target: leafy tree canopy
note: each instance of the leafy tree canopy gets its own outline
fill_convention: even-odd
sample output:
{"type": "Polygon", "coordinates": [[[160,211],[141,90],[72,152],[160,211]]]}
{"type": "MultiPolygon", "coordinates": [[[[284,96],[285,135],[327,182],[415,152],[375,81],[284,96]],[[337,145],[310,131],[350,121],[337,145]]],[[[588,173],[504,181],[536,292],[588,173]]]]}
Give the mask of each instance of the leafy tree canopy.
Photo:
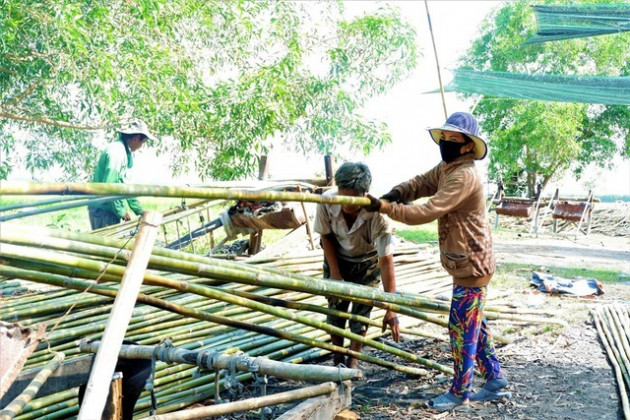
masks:
{"type": "Polygon", "coordinates": [[[98,153],[94,138],[132,116],[144,119],[162,139],[155,147],[158,153],[168,154],[174,173],[191,168],[203,178],[234,179],[253,174],[257,169],[257,157],[270,151],[272,138],[286,148],[304,153],[335,154],[343,146],[366,153],[391,141],[383,123],[363,118],[358,111],[368,98],[383,93],[415,67],[417,55],[414,30],[391,7],[345,21],[342,2],[229,1],[219,0],[97,0],[88,2],[56,1],[0,0],[0,145],[3,157],[0,176],[5,177],[18,162],[16,136],[28,150],[26,164],[31,170],[61,167],[67,179],[87,179],[98,153]]]}
{"type": "MultiPolygon", "coordinates": [[[[602,167],[609,167],[613,157],[618,153],[625,157],[630,157],[630,107],[575,103],[529,101],[507,98],[483,97],[474,111],[486,132],[490,134],[490,177],[497,181],[504,180],[511,188],[510,182],[524,178],[530,196],[534,194],[536,184],[540,182],[544,186],[553,179],[561,177],[572,168],[578,178],[586,165],[594,163],[602,167]]],[[[468,51],[460,60],[460,67],[484,71],[499,71],[519,73],[614,76],[630,76],[630,33],[616,34],[526,45],[522,44],[536,33],[536,21],[531,1],[509,1],[486,18],[479,36],[468,51]]],[[[608,0],[589,0],[588,3],[612,3],[608,0]]],[[[559,1],[546,0],[536,4],[555,4],[559,1]]]]}

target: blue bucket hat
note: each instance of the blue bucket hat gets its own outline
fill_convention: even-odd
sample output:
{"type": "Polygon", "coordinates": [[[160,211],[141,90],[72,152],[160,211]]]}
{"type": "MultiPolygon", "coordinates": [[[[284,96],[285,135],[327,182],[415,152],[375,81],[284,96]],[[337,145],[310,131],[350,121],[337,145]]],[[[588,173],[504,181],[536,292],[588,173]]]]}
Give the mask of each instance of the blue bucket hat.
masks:
{"type": "Polygon", "coordinates": [[[449,131],[458,132],[466,135],[474,142],[475,146],[473,150],[476,160],[482,160],[487,154],[487,144],[479,135],[479,125],[473,114],[462,112],[457,112],[450,115],[442,127],[436,128],[429,128],[428,130],[432,138],[437,145],[439,143],[442,131],[449,131]]]}

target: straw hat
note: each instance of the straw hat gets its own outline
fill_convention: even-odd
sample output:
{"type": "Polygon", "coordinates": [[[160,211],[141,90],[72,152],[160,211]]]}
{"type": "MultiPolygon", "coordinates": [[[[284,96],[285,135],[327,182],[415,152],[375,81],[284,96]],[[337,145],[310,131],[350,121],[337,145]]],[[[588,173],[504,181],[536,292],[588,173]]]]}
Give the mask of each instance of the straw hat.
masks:
{"type": "Polygon", "coordinates": [[[479,126],[477,121],[473,115],[463,112],[457,112],[450,115],[442,127],[434,128],[429,128],[428,130],[435,143],[439,144],[442,131],[450,131],[462,133],[469,137],[475,144],[473,151],[476,159],[479,160],[483,159],[487,154],[487,144],[479,135],[479,126]]]}

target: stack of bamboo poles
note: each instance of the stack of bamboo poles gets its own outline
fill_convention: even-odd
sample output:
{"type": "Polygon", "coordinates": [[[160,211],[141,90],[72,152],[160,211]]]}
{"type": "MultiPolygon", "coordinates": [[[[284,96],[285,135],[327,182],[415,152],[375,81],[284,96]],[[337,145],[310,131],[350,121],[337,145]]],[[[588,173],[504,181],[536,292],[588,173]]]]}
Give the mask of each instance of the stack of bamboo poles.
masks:
{"type": "MultiPolygon", "coordinates": [[[[251,260],[251,264],[213,259],[155,247],[126,339],[143,344],[157,344],[167,337],[178,346],[190,349],[208,348],[217,351],[245,351],[251,356],[260,356],[297,363],[321,356],[332,350],[344,351],[329,344],[329,332],[355,338],[346,331],[335,331],[325,324],[325,314],[329,313],[323,296],[332,296],[372,303],[377,309],[366,323],[379,327],[385,309],[391,309],[416,320],[445,325],[448,304],[428,296],[449,291],[450,280],[440,268],[436,257],[427,247],[407,245],[398,249],[395,259],[399,288],[406,293],[391,294],[321,278],[321,257],[312,253],[292,258],[251,260]]],[[[52,358],[51,352],[65,352],[67,359],[81,355],[75,341],[101,337],[131,243],[95,235],[27,228],[4,223],[0,236],[1,276],[55,285],[60,289],[42,294],[29,294],[3,300],[0,319],[7,321],[19,321],[27,326],[43,322],[48,324],[47,339],[27,361],[26,369],[41,367],[52,358]],[[79,292],[89,288],[89,293],[79,292]]],[[[159,413],[170,412],[214,396],[214,375],[193,376],[194,368],[157,363],[155,382],[159,413]]],[[[19,418],[63,418],[77,413],[77,389],[72,389],[54,395],[34,400],[25,406],[19,418]]],[[[367,345],[386,351],[409,362],[448,373],[450,368],[374,340],[382,332],[377,328],[371,331],[365,340],[367,345]]],[[[359,359],[411,374],[422,375],[427,373],[424,369],[357,353],[359,359]]],[[[489,319],[503,318],[549,322],[549,318],[525,316],[499,310],[489,305],[487,315],[489,319]]],[[[151,406],[150,396],[145,394],[136,405],[136,414],[146,415],[151,406]]],[[[408,327],[402,332],[423,335],[422,329],[408,327]]],[[[239,381],[250,379],[251,374],[238,374],[239,381]]],[[[224,389],[229,383],[229,378],[223,378],[220,383],[224,389]]]]}
{"type": "MultiPolygon", "coordinates": [[[[404,324],[403,333],[431,336],[422,326],[427,322],[445,326],[448,303],[431,297],[450,291],[451,282],[440,267],[434,250],[419,246],[399,246],[395,260],[399,293],[391,294],[353,284],[321,279],[321,251],[293,257],[251,259],[249,263],[208,258],[155,247],[126,339],[143,344],[156,344],[167,338],[179,347],[227,352],[244,351],[251,355],[299,363],[335,351],[352,355],[362,360],[414,375],[426,375],[425,369],[335,347],[328,341],[330,333],[361,341],[368,345],[396,356],[402,360],[450,374],[450,368],[375,340],[381,333],[377,327],[364,338],[325,324],[327,314],[357,319],[372,326],[379,327],[385,309],[393,310],[421,325],[404,324]],[[376,308],[369,319],[328,310],[324,297],[335,297],[370,304],[376,308]]],[[[79,355],[78,339],[100,339],[126,263],[131,243],[101,236],[40,229],[35,230],[4,223],[0,236],[0,276],[55,286],[58,290],[3,299],[0,319],[31,325],[45,323],[48,327],[47,339],[27,361],[26,368],[38,368],[48,362],[54,352],[63,352],[69,359],[79,355]]],[[[104,184],[43,184],[5,182],[0,185],[0,194],[47,194],[64,193],[136,196],[188,197],[206,199],[237,199],[322,202],[331,200],[315,194],[237,191],[201,188],[185,188],[104,184]]],[[[156,363],[155,387],[159,413],[170,412],[214,396],[214,375],[193,375],[195,368],[156,363]]],[[[34,400],[23,407],[21,418],[63,418],[77,413],[77,388],[34,400]]],[[[525,313],[513,308],[499,308],[488,305],[485,315],[490,319],[509,319],[518,322],[563,323],[542,312],[525,313]]],[[[240,374],[220,381],[220,388],[234,391],[237,387],[231,380],[247,381],[252,374],[240,374]]],[[[136,406],[136,415],[146,415],[152,403],[146,392],[136,406]]],[[[368,205],[366,198],[336,197],[338,204],[368,205]]]]}
{"type": "Polygon", "coordinates": [[[624,414],[626,419],[630,419],[630,405],[629,401],[630,395],[630,306],[617,303],[609,305],[601,306],[591,312],[601,340],[610,361],[613,366],[618,386],[624,414]]]}

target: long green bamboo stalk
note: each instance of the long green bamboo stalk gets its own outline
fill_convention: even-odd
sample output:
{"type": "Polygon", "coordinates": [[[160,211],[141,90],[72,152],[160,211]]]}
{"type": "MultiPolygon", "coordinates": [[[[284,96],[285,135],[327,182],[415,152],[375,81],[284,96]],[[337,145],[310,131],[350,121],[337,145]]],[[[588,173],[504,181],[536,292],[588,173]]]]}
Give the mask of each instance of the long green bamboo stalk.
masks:
{"type": "MultiPolygon", "coordinates": [[[[147,274],[144,281],[148,284],[157,285],[193,293],[256,310],[316,327],[337,335],[361,342],[372,347],[397,355],[406,359],[443,372],[452,374],[452,369],[438,364],[432,361],[378,342],[330,325],[324,322],[318,321],[305,316],[292,314],[278,308],[234,296],[215,288],[202,286],[147,274]]],[[[46,251],[30,249],[29,258],[37,260],[41,259],[46,260],[46,256],[55,258],[57,263],[85,268],[105,270],[109,273],[121,274],[122,267],[112,266],[104,266],[100,263],[67,255],[60,255],[52,256],[46,251]]],[[[25,251],[21,247],[7,244],[2,247],[0,254],[15,258],[25,251]]],[[[380,294],[380,291],[365,290],[357,292],[371,296],[380,294]]],[[[243,274],[231,269],[230,277],[234,275],[239,276],[243,274]]],[[[308,287],[304,287],[300,290],[308,290],[308,287]]],[[[249,276],[253,281],[257,278],[249,276]]],[[[386,295],[396,296],[394,293],[386,295]]]]}
{"type": "Polygon", "coordinates": [[[23,407],[21,414],[17,417],[18,419],[30,414],[39,410],[46,409],[55,405],[56,404],[66,404],[59,409],[68,407],[67,401],[78,400],[78,387],[63,391],[33,400],[23,407]]]}
{"type": "MultiPolygon", "coordinates": [[[[178,260],[173,258],[156,256],[150,258],[149,267],[157,269],[164,269],[185,274],[190,274],[228,281],[235,281],[240,283],[294,290],[329,296],[352,296],[367,299],[396,303],[412,307],[419,307],[442,311],[449,311],[449,306],[442,303],[429,301],[419,295],[409,295],[383,292],[377,289],[349,283],[326,279],[288,277],[280,272],[266,272],[244,264],[238,265],[224,261],[212,260],[205,264],[178,260]]],[[[82,249],[67,241],[41,237],[38,241],[52,246],[56,244],[58,248],[76,252],[82,249]]],[[[84,249],[88,248],[93,252],[110,258],[116,255],[102,247],[85,245],[84,249]]],[[[0,231],[0,238],[4,241],[18,242],[28,240],[0,231]]]]}
{"type": "Polygon", "coordinates": [[[370,204],[370,200],[366,197],[354,197],[346,196],[328,197],[316,194],[272,191],[260,191],[256,192],[223,188],[183,187],[171,186],[141,185],[104,183],[67,183],[59,182],[43,183],[20,181],[3,181],[0,185],[0,195],[47,195],[51,194],[76,195],[90,194],[97,196],[109,195],[162,197],[216,199],[263,201],[287,201],[359,205],[366,206],[370,204]]]}
{"type": "MultiPolygon", "coordinates": [[[[195,263],[206,265],[210,264],[241,271],[245,270],[255,273],[266,273],[270,275],[277,274],[310,284],[314,281],[327,280],[297,275],[290,275],[285,271],[266,268],[261,271],[248,264],[237,263],[206,258],[166,249],[154,248],[154,257],[152,257],[150,265],[155,268],[172,269],[173,265],[179,265],[183,272],[195,274],[203,273],[195,263]],[[164,256],[163,260],[160,256],[164,256]]],[[[566,327],[566,322],[560,319],[550,318],[547,312],[534,312],[508,308],[500,308],[489,306],[484,311],[488,319],[503,319],[520,320],[539,323],[555,323],[566,327]],[[519,317],[508,315],[510,313],[531,313],[548,316],[544,320],[533,317],[519,317]]],[[[132,245],[121,241],[97,237],[93,235],[85,235],[55,231],[46,232],[60,239],[71,239],[93,244],[97,244],[105,248],[96,246],[83,249],[111,259],[114,255],[112,250],[107,251],[107,247],[120,249],[122,247],[128,248],[132,245]]],[[[449,312],[449,305],[430,300],[418,295],[409,295],[397,293],[398,303],[412,307],[420,307],[441,312],[449,312]],[[400,299],[407,299],[402,303],[400,299]]],[[[38,241],[40,245],[77,252],[81,251],[81,247],[65,241],[56,241],[51,238],[42,238],[38,241]]],[[[1,238],[14,243],[29,243],[28,239],[11,233],[12,228],[7,232],[2,233],[1,238]]],[[[357,287],[361,289],[362,287],[346,283],[342,285],[344,289],[357,287]]],[[[364,298],[385,301],[389,300],[379,297],[362,297],[364,298]]],[[[349,296],[345,289],[340,296],[349,296]]],[[[320,289],[314,293],[326,294],[320,289]]],[[[249,284],[263,284],[259,283],[249,282],[249,284]]],[[[312,290],[303,290],[312,293],[312,290]]]]}
{"type": "Polygon", "coordinates": [[[68,203],[62,203],[52,206],[28,210],[7,215],[0,216],[0,222],[18,219],[30,216],[38,215],[47,213],[96,204],[105,203],[121,199],[124,196],[115,196],[113,197],[89,198],[90,199],[73,201],[68,203]]]}
{"type": "Polygon", "coordinates": [[[613,338],[615,346],[619,355],[619,362],[627,386],[630,390],[630,361],[628,357],[629,354],[627,342],[625,335],[623,333],[623,328],[620,323],[617,313],[614,309],[613,305],[608,305],[602,308],[602,312],[606,319],[609,330],[613,338]]]}
{"type": "Polygon", "coordinates": [[[79,200],[90,198],[95,198],[88,196],[71,196],[67,197],[59,196],[61,197],[50,198],[42,200],[34,201],[29,201],[0,206],[0,212],[2,212],[24,208],[37,207],[46,205],[79,200]]]}

